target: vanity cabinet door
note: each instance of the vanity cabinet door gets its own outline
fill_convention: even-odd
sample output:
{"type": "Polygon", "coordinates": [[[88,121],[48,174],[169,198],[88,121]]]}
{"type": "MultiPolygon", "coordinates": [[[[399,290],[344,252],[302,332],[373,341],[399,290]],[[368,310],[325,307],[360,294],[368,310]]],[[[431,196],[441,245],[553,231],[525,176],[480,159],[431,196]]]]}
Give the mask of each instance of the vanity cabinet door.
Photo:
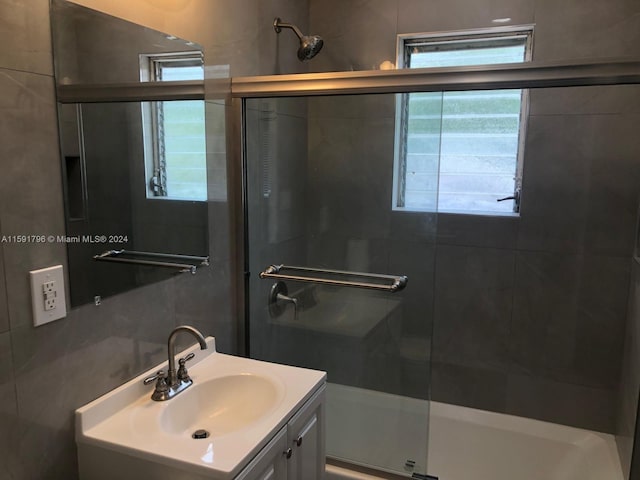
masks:
{"type": "Polygon", "coordinates": [[[325,470],[325,386],[323,385],[260,452],[233,480],[324,480],[325,470]]]}
{"type": "Polygon", "coordinates": [[[288,448],[291,448],[291,455],[287,462],[287,480],[324,480],[325,464],[325,406],[324,402],[325,390],[324,385],[303,407],[291,420],[288,424],[288,448]]]}
{"type": "Polygon", "coordinates": [[[287,427],[283,427],[276,435],[260,452],[233,480],[287,480],[287,458],[287,427]]]}

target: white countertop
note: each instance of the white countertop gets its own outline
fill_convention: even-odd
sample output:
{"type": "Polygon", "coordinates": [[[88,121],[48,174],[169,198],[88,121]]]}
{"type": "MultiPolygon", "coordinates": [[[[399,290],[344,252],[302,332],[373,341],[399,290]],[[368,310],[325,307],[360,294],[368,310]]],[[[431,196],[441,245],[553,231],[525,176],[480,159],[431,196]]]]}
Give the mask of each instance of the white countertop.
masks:
{"type": "Polygon", "coordinates": [[[189,389],[170,400],[157,402],[150,399],[154,385],[144,386],[142,380],[160,369],[166,369],[166,363],[157,366],[76,411],[76,442],[100,447],[218,479],[232,479],[286,423],[303,404],[327,380],[324,372],[282,365],[222,354],[215,351],[215,338],[208,337],[208,350],[200,350],[197,345],[180,353],[180,357],[194,351],[196,357],[188,363],[189,373],[194,383],[189,389]],[[191,428],[183,432],[170,431],[164,427],[161,420],[166,409],[200,383],[232,375],[256,375],[268,380],[275,386],[273,404],[260,418],[246,426],[232,432],[197,440],[191,438],[191,428]]]}

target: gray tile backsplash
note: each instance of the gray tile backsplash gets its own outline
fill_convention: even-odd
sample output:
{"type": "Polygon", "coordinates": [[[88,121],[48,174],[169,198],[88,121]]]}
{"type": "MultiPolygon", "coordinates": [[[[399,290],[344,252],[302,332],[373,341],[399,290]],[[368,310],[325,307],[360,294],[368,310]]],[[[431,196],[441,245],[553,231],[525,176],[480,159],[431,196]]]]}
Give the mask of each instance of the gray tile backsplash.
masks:
{"type": "Polygon", "coordinates": [[[20,478],[19,462],[17,461],[18,455],[18,446],[16,439],[19,433],[19,427],[18,406],[15,393],[15,385],[13,369],[11,337],[9,332],[0,333],[0,365],[2,365],[0,372],[0,421],[3,427],[0,430],[0,477],[9,479],[20,478]]]}
{"type": "Polygon", "coordinates": [[[179,325],[190,325],[215,337],[217,350],[227,353],[234,353],[237,348],[235,341],[237,337],[237,324],[228,320],[232,318],[232,308],[228,284],[229,267],[228,262],[220,261],[214,261],[213,267],[200,269],[196,275],[183,275],[175,278],[172,288],[172,293],[175,297],[175,323],[179,325]],[[219,269],[226,273],[215,272],[219,269]],[[202,279],[196,278],[202,275],[202,279]]]}
{"type": "MultiPolygon", "coordinates": [[[[29,325],[12,329],[11,335],[14,351],[16,394],[20,409],[21,430],[19,436],[21,448],[46,452],[38,463],[25,463],[24,467],[30,478],[37,478],[45,472],[48,478],[72,478],[75,474],[75,455],[73,439],[74,423],[73,410],[105,393],[152,366],[166,359],[166,338],[177,321],[166,313],[175,311],[175,288],[172,280],[106,299],[100,307],[90,305],[73,310],[65,320],[34,329],[29,325]]],[[[213,333],[207,328],[206,334],[213,333]]]]}

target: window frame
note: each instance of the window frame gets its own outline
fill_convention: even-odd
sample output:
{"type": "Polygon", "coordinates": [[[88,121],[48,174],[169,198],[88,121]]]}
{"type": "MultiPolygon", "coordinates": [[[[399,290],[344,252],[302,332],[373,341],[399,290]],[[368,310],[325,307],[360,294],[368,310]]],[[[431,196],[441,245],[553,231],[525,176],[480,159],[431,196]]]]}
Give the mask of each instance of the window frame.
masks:
{"type": "MultiPolygon", "coordinates": [[[[513,204],[513,212],[469,210],[440,210],[439,203],[440,174],[438,165],[438,183],[436,193],[436,210],[428,210],[423,207],[405,207],[404,201],[406,178],[406,158],[409,93],[396,94],[396,112],[392,199],[392,210],[415,212],[436,211],[442,213],[488,216],[518,216],[520,211],[524,157],[524,150],[529,112],[529,89],[521,89],[521,98],[516,165],[514,181],[513,204]]],[[[524,57],[522,62],[532,62],[533,51],[534,25],[504,26],[470,30],[398,34],[396,52],[397,69],[410,68],[408,49],[420,45],[441,43],[452,44],[457,42],[466,43],[477,41],[484,41],[488,42],[513,38],[524,38],[524,57]]]]}
{"type": "MultiPolygon", "coordinates": [[[[164,144],[163,101],[158,101],[142,103],[144,150],[144,171],[147,199],[160,199],[178,201],[187,201],[204,202],[208,199],[189,199],[170,196],[167,190],[166,165],[164,144]]],[[[142,82],[162,82],[162,70],[164,65],[179,64],[185,67],[204,66],[204,57],[202,51],[193,51],[147,54],[140,54],[140,76],[142,82]]]]}

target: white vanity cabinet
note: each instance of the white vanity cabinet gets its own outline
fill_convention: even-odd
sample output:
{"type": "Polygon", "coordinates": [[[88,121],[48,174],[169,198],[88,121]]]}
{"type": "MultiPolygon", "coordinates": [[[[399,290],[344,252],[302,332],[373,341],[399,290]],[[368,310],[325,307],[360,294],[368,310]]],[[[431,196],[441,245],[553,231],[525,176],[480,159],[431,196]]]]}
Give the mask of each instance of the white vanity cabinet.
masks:
{"type": "Polygon", "coordinates": [[[323,385],[301,408],[289,421],[234,480],[323,480],[325,469],[325,386],[323,385]]]}
{"type": "Polygon", "coordinates": [[[286,457],[287,441],[287,428],[285,425],[276,435],[258,454],[241,473],[234,478],[234,480],[287,480],[287,461],[286,457]]]}
{"type": "Polygon", "coordinates": [[[288,448],[291,448],[291,455],[287,462],[287,480],[324,480],[325,464],[325,388],[324,384],[320,389],[287,424],[287,432],[288,448]]]}

